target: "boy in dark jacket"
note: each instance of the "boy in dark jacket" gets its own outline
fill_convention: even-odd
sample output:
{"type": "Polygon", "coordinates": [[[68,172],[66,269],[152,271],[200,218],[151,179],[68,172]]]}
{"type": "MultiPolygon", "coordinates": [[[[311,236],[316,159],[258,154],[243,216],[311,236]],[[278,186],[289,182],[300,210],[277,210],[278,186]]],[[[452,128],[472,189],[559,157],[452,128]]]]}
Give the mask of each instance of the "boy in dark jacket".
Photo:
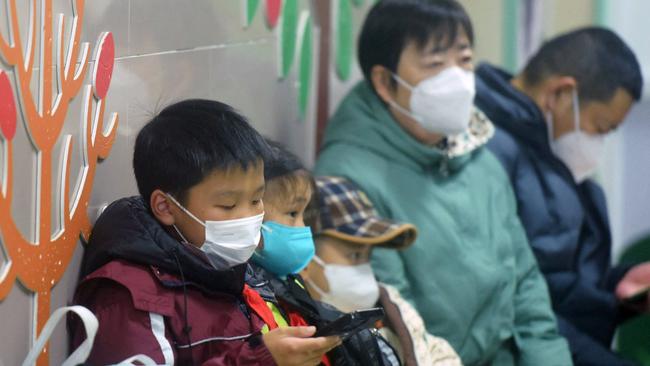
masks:
{"type": "MultiPolygon", "coordinates": [[[[75,303],[88,307],[99,319],[99,328],[89,362],[93,364],[113,364],[136,354],[145,354],[161,365],[317,365],[325,353],[338,344],[338,338],[310,338],[316,330],[312,327],[285,327],[268,331],[265,302],[257,293],[244,284],[247,262],[259,243],[264,210],[262,199],[265,189],[263,159],[269,149],[262,137],[232,108],[219,102],[204,100],[187,100],[167,107],[143,128],[136,139],[133,163],[135,175],[141,196],[121,199],[110,205],[97,221],[84,256],[81,281],[75,295],[75,303]]],[[[80,323],[73,323],[71,333],[73,348],[83,340],[84,334],[80,323]]]]}
{"type": "Polygon", "coordinates": [[[617,324],[633,313],[621,306],[621,300],[650,285],[650,263],[632,267],[611,267],[611,236],[605,198],[600,186],[589,178],[596,168],[603,151],[603,136],[618,127],[623,121],[633,103],[640,100],[643,82],[638,62],[632,50],[613,32],[600,28],[583,28],[547,41],[516,77],[489,65],[481,65],[476,72],[477,93],[476,104],[497,126],[495,137],[488,145],[506,169],[517,197],[518,212],[542,271],[548,283],[560,331],[568,339],[576,365],[628,365],[609,349],[617,324]]]}

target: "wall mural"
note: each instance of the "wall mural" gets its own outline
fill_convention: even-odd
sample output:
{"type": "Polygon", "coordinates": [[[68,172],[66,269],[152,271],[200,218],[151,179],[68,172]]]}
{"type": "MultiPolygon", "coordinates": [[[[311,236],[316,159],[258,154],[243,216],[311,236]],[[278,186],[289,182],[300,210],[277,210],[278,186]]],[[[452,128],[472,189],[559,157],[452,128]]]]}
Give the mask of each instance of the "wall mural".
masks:
{"type": "MultiPolygon", "coordinates": [[[[0,247],[6,259],[0,266],[0,301],[6,298],[17,281],[34,294],[33,337],[37,337],[50,315],[51,290],[62,277],[70,262],[79,238],[88,239],[91,227],[87,211],[97,163],[108,156],[117,132],[118,117],[115,112],[105,121],[105,100],[110,84],[114,64],[115,48],[112,34],[106,31],[99,36],[92,56],[89,43],[80,42],[85,6],[85,0],[71,0],[72,16],[67,18],[62,14],[52,15],[52,0],[27,0],[28,16],[27,29],[19,29],[21,21],[16,0],[7,0],[5,10],[9,25],[8,34],[0,34],[0,196],[0,247]],[[32,235],[28,236],[21,232],[12,211],[15,159],[13,141],[21,120],[27,134],[36,160],[33,184],[35,206],[32,235]],[[62,133],[70,102],[81,93],[82,109],[79,140],[76,145],[72,135],[62,133]],[[71,179],[71,159],[73,148],[81,149],[81,164],[73,191],[69,190],[71,179]],[[55,154],[55,145],[61,141],[60,153],[55,154]],[[89,75],[90,84],[83,84],[89,75]]],[[[263,2],[265,24],[278,33],[278,77],[284,80],[297,62],[298,95],[297,101],[301,118],[305,117],[312,84],[313,52],[313,21],[310,9],[300,10],[298,0],[243,0],[243,22],[246,27],[254,21],[258,9],[263,2]]],[[[353,58],[353,27],[352,8],[363,6],[364,0],[334,0],[334,56],[337,75],[342,80],[349,79],[353,58]]],[[[48,348],[44,347],[37,365],[48,365],[48,348]]]]}
{"type": "MultiPolygon", "coordinates": [[[[0,35],[0,65],[9,65],[9,70],[0,70],[0,141],[3,160],[0,164],[0,232],[2,247],[6,260],[0,269],[0,301],[8,295],[16,280],[35,295],[33,333],[35,339],[51,314],[50,304],[51,290],[61,278],[71,259],[80,236],[87,239],[91,228],[87,210],[98,160],[108,156],[116,134],[118,117],[114,112],[104,124],[105,100],[110,84],[114,62],[114,46],[112,34],[106,31],[100,35],[95,46],[94,57],[91,61],[89,44],[80,42],[84,13],[84,0],[71,0],[72,15],[68,20],[62,14],[52,17],[52,0],[29,0],[28,29],[21,31],[16,0],[7,0],[6,14],[9,22],[9,33],[0,35]],[[12,141],[18,128],[19,112],[36,157],[34,187],[36,206],[32,239],[27,237],[18,228],[12,212],[14,158],[12,141]],[[71,153],[75,144],[72,135],[61,135],[70,103],[81,92],[82,101],[81,135],[76,147],[82,150],[81,166],[74,188],[70,193],[70,173],[71,153]],[[57,157],[53,156],[56,143],[61,139],[62,147],[57,157]],[[91,72],[91,83],[83,85],[88,72],[91,72]],[[36,94],[29,86],[38,85],[36,94]],[[41,53],[36,61],[36,49],[41,53]],[[11,87],[13,78],[16,91],[11,87]],[[60,159],[56,165],[54,159],[60,159]]],[[[48,365],[48,352],[45,346],[37,365],[48,365]]]]}
{"type": "MultiPolygon", "coordinates": [[[[313,23],[310,9],[299,11],[299,0],[265,0],[264,5],[264,15],[266,24],[269,28],[277,30],[278,48],[278,74],[281,79],[285,78],[291,70],[293,64],[297,58],[298,66],[298,103],[300,116],[304,119],[309,100],[312,83],[313,53],[313,23]]],[[[336,23],[335,48],[335,60],[337,75],[342,80],[347,80],[350,75],[354,55],[353,51],[354,45],[352,7],[359,7],[364,4],[364,0],[334,0],[336,7],[334,19],[336,23]]],[[[254,20],[261,0],[245,0],[243,4],[243,20],[244,26],[249,26],[254,20]]]]}

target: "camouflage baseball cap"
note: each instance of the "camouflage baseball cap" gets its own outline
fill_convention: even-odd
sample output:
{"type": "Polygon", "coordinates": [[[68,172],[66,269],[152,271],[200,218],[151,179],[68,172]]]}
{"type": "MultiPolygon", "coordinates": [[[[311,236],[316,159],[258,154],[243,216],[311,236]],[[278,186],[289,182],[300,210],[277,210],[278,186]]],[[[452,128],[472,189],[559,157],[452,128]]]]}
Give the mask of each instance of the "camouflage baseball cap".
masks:
{"type": "Polygon", "coordinates": [[[359,244],[384,246],[401,249],[411,245],[417,236],[417,230],[414,225],[395,222],[379,216],[367,196],[353,182],[341,177],[324,176],[315,178],[316,185],[318,190],[319,213],[312,228],[315,235],[326,235],[342,240],[359,244]]]}

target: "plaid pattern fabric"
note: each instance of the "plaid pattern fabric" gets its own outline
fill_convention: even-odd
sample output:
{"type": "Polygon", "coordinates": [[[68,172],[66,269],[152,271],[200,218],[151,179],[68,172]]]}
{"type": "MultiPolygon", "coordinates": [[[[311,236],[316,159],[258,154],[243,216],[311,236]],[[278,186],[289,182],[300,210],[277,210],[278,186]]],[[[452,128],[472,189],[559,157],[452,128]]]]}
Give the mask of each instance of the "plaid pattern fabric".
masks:
{"type": "MultiPolygon", "coordinates": [[[[394,233],[398,235],[397,231],[405,231],[403,224],[380,218],[367,196],[355,185],[347,179],[339,177],[317,177],[315,181],[318,189],[320,211],[319,218],[315,232],[318,234],[327,230],[331,230],[354,237],[367,238],[375,238],[394,233]]],[[[408,232],[396,240],[411,241],[412,230],[408,232]]]]}

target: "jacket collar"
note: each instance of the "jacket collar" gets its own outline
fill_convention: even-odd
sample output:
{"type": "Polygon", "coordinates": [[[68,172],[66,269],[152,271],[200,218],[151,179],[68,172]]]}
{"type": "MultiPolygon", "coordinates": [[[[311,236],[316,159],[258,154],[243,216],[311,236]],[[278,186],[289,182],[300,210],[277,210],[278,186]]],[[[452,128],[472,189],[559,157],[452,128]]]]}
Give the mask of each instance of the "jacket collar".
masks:
{"type": "Polygon", "coordinates": [[[532,99],[511,85],[512,75],[503,70],[487,64],[482,64],[477,68],[476,73],[477,96],[475,101],[478,108],[485,112],[498,127],[503,129],[525,144],[545,153],[551,154],[549,142],[549,132],[544,114],[532,99]]]}
{"type": "Polygon", "coordinates": [[[135,196],[117,200],[107,207],[97,221],[94,227],[84,254],[81,275],[85,277],[105,264],[113,260],[120,259],[138,264],[155,267],[179,277],[182,271],[186,282],[193,283],[209,291],[228,293],[239,297],[243,289],[246,264],[236,266],[227,270],[216,270],[203,258],[190,248],[182,244],[168,233],[166,229],[153,217],[140,196],[135,196]]]}

